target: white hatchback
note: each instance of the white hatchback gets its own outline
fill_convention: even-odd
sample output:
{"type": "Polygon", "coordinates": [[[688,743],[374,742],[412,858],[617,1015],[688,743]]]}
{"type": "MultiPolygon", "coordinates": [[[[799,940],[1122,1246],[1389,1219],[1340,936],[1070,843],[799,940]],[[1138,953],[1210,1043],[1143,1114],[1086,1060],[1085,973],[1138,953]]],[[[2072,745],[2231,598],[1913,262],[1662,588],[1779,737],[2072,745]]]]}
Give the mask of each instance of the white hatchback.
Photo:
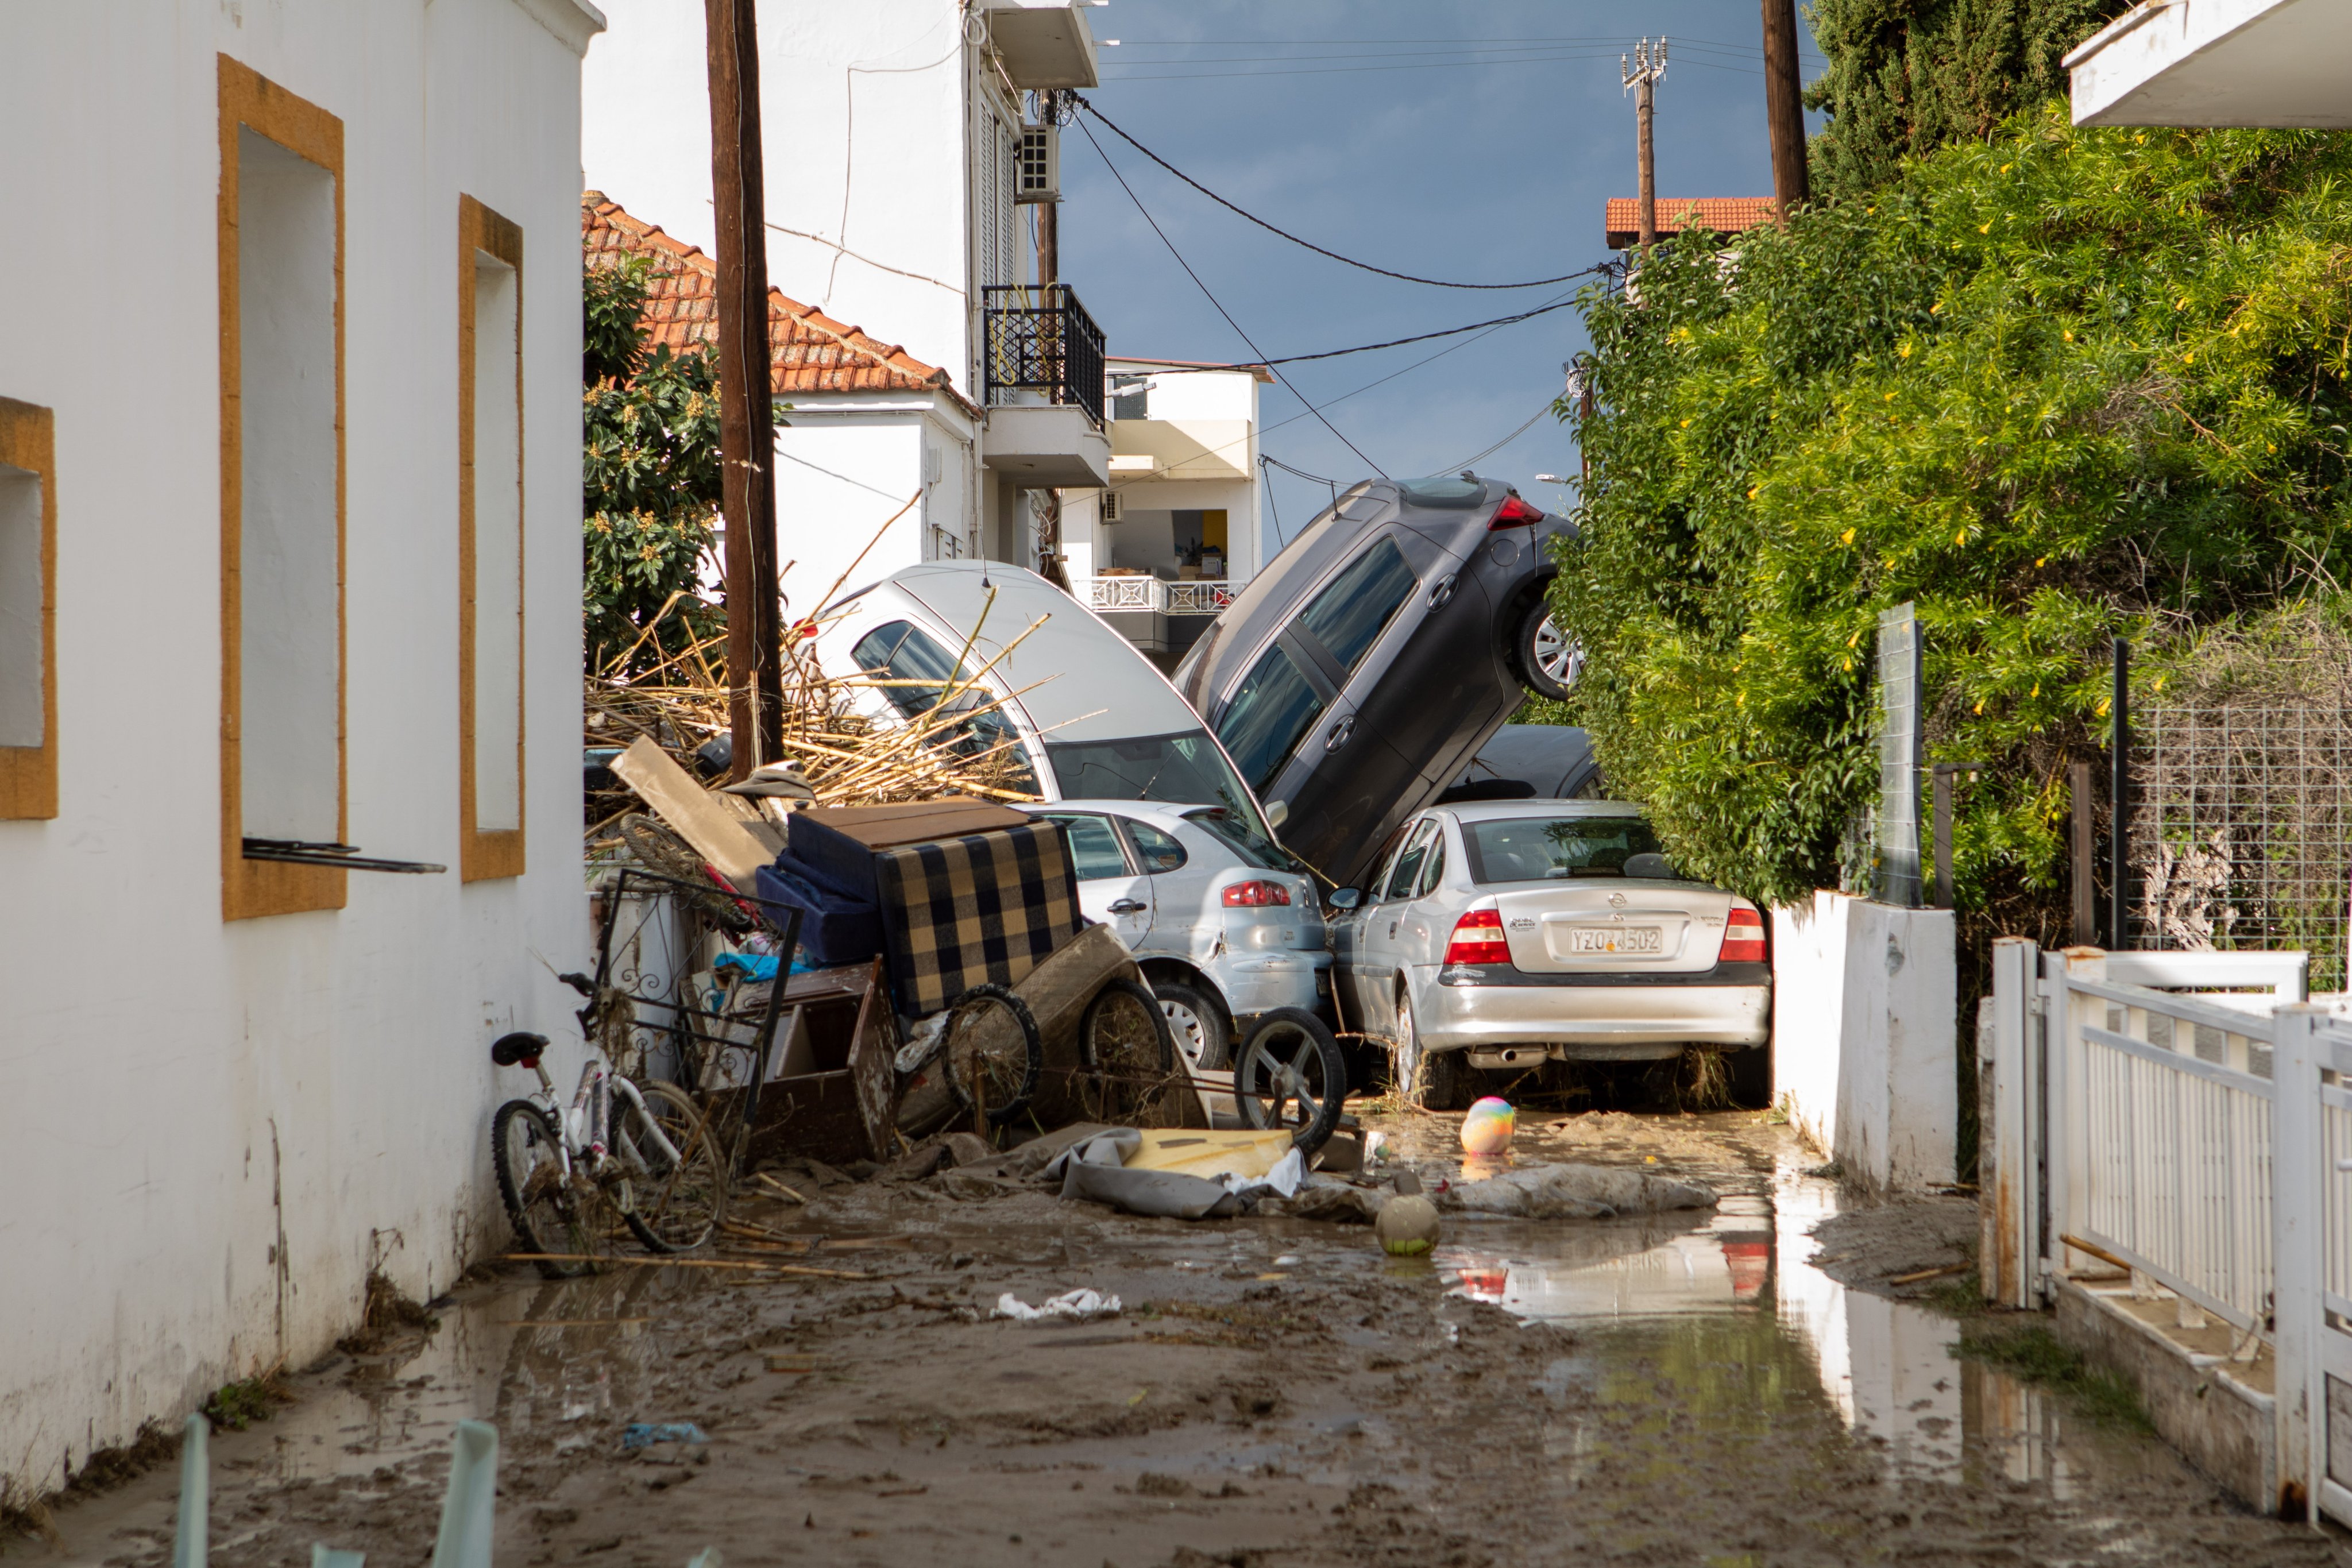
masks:
{"type": "Polygon", "coordinates": [[[1234,1043],[1259,1016],[1280,1006],[1321,1012],[1332,963],[1313,882],[1299,865],[1277,847],[1244,830],[1234,816],[1220,806],[1097,799],[1063,801],[1018,808],[1063,824],[1072,847],[1083,913],[1112,926],[1136,957],[1167,1013],[1179,1047],[1194,1066],[1229,1068],[1234,1043]]]}

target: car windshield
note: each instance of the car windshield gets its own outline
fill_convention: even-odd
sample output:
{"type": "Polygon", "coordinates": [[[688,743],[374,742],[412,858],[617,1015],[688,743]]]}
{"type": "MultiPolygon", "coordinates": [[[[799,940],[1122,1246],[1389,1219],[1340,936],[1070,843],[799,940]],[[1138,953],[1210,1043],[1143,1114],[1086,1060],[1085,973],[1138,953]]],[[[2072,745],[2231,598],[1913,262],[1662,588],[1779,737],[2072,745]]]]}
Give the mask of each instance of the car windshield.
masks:
{"type": "Polygon", "coordinates": [[[986,756],[1005,765],[1004,786],[1022,793],[1034,793],[1035,785],[1025,746],[1021,745],[1016,730],[991,692],[958,671],[955,659],[935,640],[908,621],[895,621],[876,629],[858,641],[851,657],[873,679],[893,707],[908,719],[919,718],[936,709],[951,683],[965,682],[948,701],[946,712],[971,714],[960,726],[940,718],[939,740],[958,754],[972,758],[986,756]]]}
{"type": "Polygon", "coordinates": [[[1392,540],[1382,538],[1346,567],[1300,614],[1299,626],[1315,637],[1341,667],[1352,673],[1413,587],[1415,579],[1411,567],[1392,540]]]}
{"type": "Polygon", "coordinates": [[[1637,816],[1597,817],[1529,816],[1465,823],[1465,835],[1474,879],[1480,885],[1583,877],[1623,877],[1626,860],[1636,855],[1661,853],[1659,843],[1647,822],[1637,816]]]}
{"type": "Polygon", "coordinates": [[[1247,831],[1262,838],[1271,838],[1255,805],[1214,742],[1202,730],[1167,735],[1100,742],[1049,743],[1046,752],[1063,799],[1132,799],[1186,805],[1202,804],[1222,805],[1247,831]]]}
{"type": "Polygon", "coordinates": [[[1183,813],[1186,819],[1195,824],[1233,851],[1244,864],[1257,868],[1303,874],[1305,867],[1277,845],[1250,830],[1244,820],[1223,807],[1203,807],[1183,813]]]}

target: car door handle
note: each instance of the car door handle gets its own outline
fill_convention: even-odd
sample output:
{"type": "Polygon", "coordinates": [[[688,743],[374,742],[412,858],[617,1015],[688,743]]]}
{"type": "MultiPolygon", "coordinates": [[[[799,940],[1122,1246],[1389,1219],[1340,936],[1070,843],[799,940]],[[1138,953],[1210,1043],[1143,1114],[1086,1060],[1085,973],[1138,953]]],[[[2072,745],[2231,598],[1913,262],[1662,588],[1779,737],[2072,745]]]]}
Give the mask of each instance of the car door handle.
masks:
{"type": "Polygon", "coordinates": [[[1398,922],[1392,921],[1388,927],[1387,935],[1391,938],[1395,937],[1398,928],[1398,922]]]}
{"type": "Polygon", "coordinates": [[[1432,610],[1439,609],[1448,603],[1454,593],[1456,575],[1449,574],[1436,584],[1430,596],[1428,607],[1432,610]]]}
{"type": "Polygon", "coordinates": [[[1326,752],[1335,752],[1348,744],[1355,725],[1355,717],[1348,714],[1334,724],[1327,735],[1325,745],[1326,752]]]}
{"type": "Polygon", "coordinates": [[[1143,911],[1148,906],[1141,901],[1131,899],[1121,899],[1108,905],[1109,911],[1116,914],[1130,914],[1143,911]]]}

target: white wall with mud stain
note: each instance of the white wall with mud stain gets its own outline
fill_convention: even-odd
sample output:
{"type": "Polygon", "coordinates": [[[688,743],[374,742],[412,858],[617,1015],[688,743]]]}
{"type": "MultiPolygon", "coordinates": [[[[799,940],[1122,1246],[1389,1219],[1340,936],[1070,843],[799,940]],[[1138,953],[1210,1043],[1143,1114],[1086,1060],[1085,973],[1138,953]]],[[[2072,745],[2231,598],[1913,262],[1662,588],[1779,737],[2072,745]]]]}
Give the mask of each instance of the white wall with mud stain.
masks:
{"type": "Polygon", "coordinates": [[[0,1069],[9,1115],[0,1169],[0,1497],[35,1498],[150,1420],[170,1425],[226,1381],[313,1360],[355,1325],[372,1262],[417,1298],[443,1291],[468,1259],[505,1242],[488,1164],[488,1114],[523,1083],[488,1062],[488,1039],[511,1026],[565,1036],[575,1000],[551,979],[590,947],[580,860],[579,63],[600,16],[581,0],[433,0],[432,5],[295,5],[283,0],[123,0],[0,11],[0,185],[17,240],[0,259],[0,395],[52,410],[55,434],[58,805],[54,817],[0,821],[0,1069]],[[342,691],[350,839],[372,855],[446,863],[444,876],[351,875],[343,908],[224,921],[220,55],[341,121],[344,422],[342,691]],[[458,879],[458,207],[462,193],[521,227],[527,870],[517,878],[458,879]]]}

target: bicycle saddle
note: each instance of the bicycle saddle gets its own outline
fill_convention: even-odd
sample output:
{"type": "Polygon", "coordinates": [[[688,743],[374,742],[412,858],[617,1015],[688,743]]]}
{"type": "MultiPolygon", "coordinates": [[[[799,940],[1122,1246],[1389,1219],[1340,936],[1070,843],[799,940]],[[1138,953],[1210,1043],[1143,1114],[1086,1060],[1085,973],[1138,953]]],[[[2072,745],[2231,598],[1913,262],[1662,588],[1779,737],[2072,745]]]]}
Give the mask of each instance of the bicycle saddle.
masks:
{"type": "Polygon", "coordinates": [[[492,1045],[490,1053],[493,1062],[499,1067],[530,1066],[541,1056],[549,1043],[545,1037],[527,1032],[514,1032],[502,1037],[492,1045]]]}

